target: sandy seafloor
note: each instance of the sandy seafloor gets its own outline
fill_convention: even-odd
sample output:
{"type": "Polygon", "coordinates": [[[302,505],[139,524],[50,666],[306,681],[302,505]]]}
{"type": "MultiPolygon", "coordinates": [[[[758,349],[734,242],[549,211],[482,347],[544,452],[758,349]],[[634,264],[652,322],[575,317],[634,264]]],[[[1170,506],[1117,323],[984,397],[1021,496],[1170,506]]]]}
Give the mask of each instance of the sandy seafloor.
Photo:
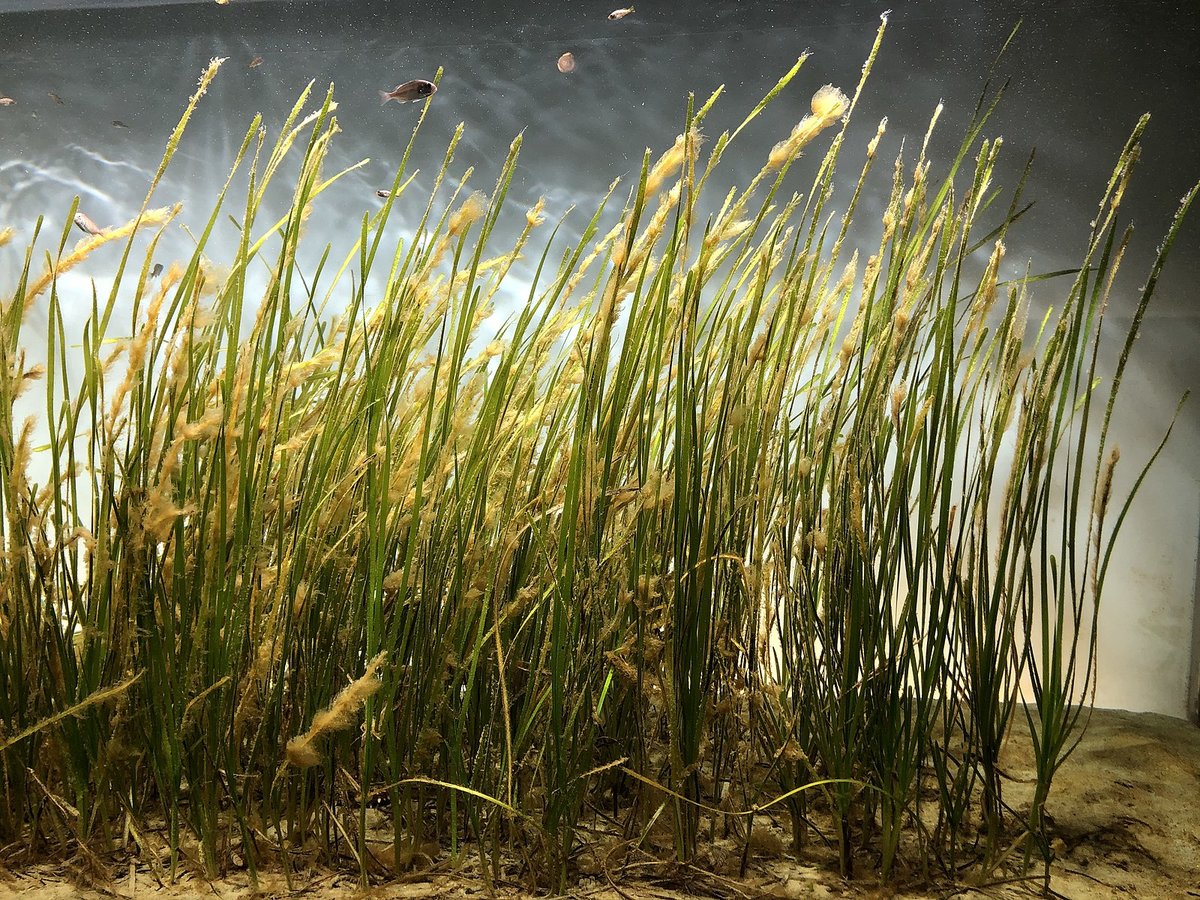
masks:
{"type": "MultiPolygon", "coordinates": [[[[1159,715],[1097,709],[1078,748],[1058,773],[1048,810],[1054,822],[1056,858],[1051,871],[1052,896],[1071,898],[1200,898],[1200,729],[1185,721],[1159,715]]],[[[782,852],[754,858],[744,878],[632,864],[603,876],[584,878],[566,897],[606,900],[672,900],[683,897],[760,898],[844,897],[851,898],[972,898],[1033,896],[1040,893],[1041,880],[1005,884],[1002,873],[988,886],[944,885],[919,890],[864,881],[845,882],[829,867],[782,852]]],[[[85,887],[73,881],[69,864],[47,864],[27,872],[0,871],[0,898],[19,897],[31,900],[66,900],[70,898],[210,898],[289,897],[323,899],[338,897],[405,898],[465,898],[489,896],[472,858],[456,868],[443,856],[428,871],[409,874],[404,880],[360,890],[351,876],[317,872],[289,887],[281,876],[262,874],[257,896],[243,873],[210,884],[185,875],[175,885],[159,886],[145,867],[123,867],[108,885],[85,887]]],[[[1027,808],[1031,792],[1032,760],[1023,716],[1018,715],[1006,753],[1005,800],[1016,809],[1027,808]]],[[[493,895],[499,898],[532,897],[513,882],[497,883],[493,895]]],[[[736,847],[709,847],[709,860],[736,859],[736,847]]]]}

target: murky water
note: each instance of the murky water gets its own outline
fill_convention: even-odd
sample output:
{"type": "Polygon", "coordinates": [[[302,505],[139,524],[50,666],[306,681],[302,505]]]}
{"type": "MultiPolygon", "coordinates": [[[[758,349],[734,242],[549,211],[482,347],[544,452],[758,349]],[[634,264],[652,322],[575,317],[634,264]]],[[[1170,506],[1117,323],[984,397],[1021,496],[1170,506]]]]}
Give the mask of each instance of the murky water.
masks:
{"type": "MultiPolygon", "coordinates": [[[[445,70],[411,163],[422,171],[391,227],[398,237],[414,223],[450,136],[460,121],[467,129],[451,171],[456,176],[474,165],[473,187],[489,191],[513,136],[522,132],[525,145],[509,197],[513,224],[542,195],[553,218],[576,206],[565,229],[580,228],[613,178],[636,176],[643,148],[665,149],[680,130],[689,90],[702,101],[721,84],[726,92],[705,127],[709,138],[735,125],[806,48],[813,55],[787,93],[745,131],[724,167],[723,184],[746,183],[775,142],[805,113],[811,92],[827,81],[852,90],[875,35],[880,9],[849,2],[636,2],[636,14],[610,23],[607,3],[554,1],[407,4],[358,0],[298,3],[242,0],[82,9],[82,3],[0,0],[0,94],[16,101],[0,109],[0,224],[18,228],[18,240],[0,251],[0,296],[8,291],[39,213],[56,235],[73,197],[101,226],[125,221],[136,212],[172,127],[209,58],[229,57],[158,192],[158,203],[184,202],[183,223],[201,227],[255,111],[276,130],[306,83],[335,84],[342,129],[330,163],[370,162],[322,197],[306,238],[316,254],[327,241],[341,247],[391,179],[420,110],[417,104],[380,106],[376,90],[445,70]],[[578,66],[564,75],[555,60],[569,50],[578,66]]],[[[949,161],[1001,46],[1020,17],[1023,27],[993,72],[992,87],[1012,79],[988,133],[1005,135],[1001,183],[1010,189],[1034,147],[1038,154],[1026,197],[1038,201],[1008,243],[1007,276],[1073,266],[1113,161],[1140,112],[1153,113],[1140,172],[1125,214],[1139,226],[1110,315],[1123,327],[1158,241],[1180,197],[1200,176],[1200,13],[1194,4],[1118,3],[962,3],[896,2],[887,37],[842,158],[846,180],[881,116],[890,118],[880,158],[913,157],[939,98],[946,110],[932,143],[935,170],[949,161]]],[[[1200,490],[1195,464],[1200,416],[1193,402],[1133,510],[1102,636],[1099,703],[1183,715],[1195,636],[1196,559],[1200,490]]],[[[1180,238],[1138,345],[1118,426],[1129,465],[1122,474],[1127,488],[1166,425],[1181,392],[1200,385],[1200,215],[1198,210],[1180,238]]],[[[891,171],[880,165],[863,204],[858,242],[873,242],[891,171]]],[[[120,251],[114,247],[94,256],[69,281],[90,301],[89,277],[104,279],[120,251]]],[[[224,221],[209,252],[217,260],[237,235],[224,221]]],[[[188,254],[187,236],[178,230],[162,250],[163,258],[188,254]]],[[[796,190],[807,188],[818,153],[790,175],[796,190]]],[[[520,301],[528,269],[514,271],[512,305],[520,301]]],[[[1036,292],[1045,304],[1061,296],[1052,282],[1036,292]]],[[[284,210],[288,196],[280,189],[268,210],[284,210]]]]}

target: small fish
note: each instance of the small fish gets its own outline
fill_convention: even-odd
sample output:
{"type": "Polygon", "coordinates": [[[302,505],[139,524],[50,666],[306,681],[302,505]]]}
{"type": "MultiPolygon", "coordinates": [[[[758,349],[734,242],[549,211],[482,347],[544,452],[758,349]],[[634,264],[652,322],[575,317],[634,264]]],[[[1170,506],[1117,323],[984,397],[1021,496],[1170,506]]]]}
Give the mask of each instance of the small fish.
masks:
{"type": "Polygon", "coordinates": [[[158,278],[161,274],[163,270],[163,266],[160,262],[154,265],[151,275],[151,278],[158,278]]]}
{"type": "Polygon", "coordinates": [[[115,127],[127,129],[130,127],[120,120],[113,120],[111,124],[115,127]]]}
{"type": "Polygon", "coordinates": [[[48,93],[49,98],[53,100],[57,105],[64,105],[64,100],[58,94],[50,90],[48,93]]]}
{"type": "Polygon", "coordinates": [[[557,59],[557,68],[560,73],[567,74],[573,72],[576,68],[576,62],[575,58],[571,52],[565,52],[557,59]]]}
{"type": "Polygon", "coordinates": [[[247,68],[251,69],[256,68],[262,64],[264,60],[262,56],[255,56],[248,64],[247,68]]]}
{"type": "Polygon", "coordinates": [[[633,7],[629,7],[627,8],[619,8],[614,10],[608,14],[608,19],[614,21],[622,19],[635,11],[633,7]]]}
{"type": "Polygon", "coordinates": [[[102,234],[107,230],[100,227],[85,214],[81,211],[77,211],[73,221],[76,226],[89,235],[97,235],[102,234]]]}
{"type": "Polygon", "coordinates": [[[391,100],[395,100],[401,103],[415,101],[432,96],[437,90],[436,85],[426,80],[417,79],[400,84],[390,91],[378,90],[382,105],[391,100]]]}
{"type": "Polygon", "coordinates": [[[393,195],[389,190],[381,189],[375,192],[376,196],[382,199],[387,199],[393,195]]]}
{"type": "Polygon", "coordinates": [[[9,106],[14,105],[16,101],[12,98],[5,96],[0,96],[0,106],[6,107],[9,106]]]}

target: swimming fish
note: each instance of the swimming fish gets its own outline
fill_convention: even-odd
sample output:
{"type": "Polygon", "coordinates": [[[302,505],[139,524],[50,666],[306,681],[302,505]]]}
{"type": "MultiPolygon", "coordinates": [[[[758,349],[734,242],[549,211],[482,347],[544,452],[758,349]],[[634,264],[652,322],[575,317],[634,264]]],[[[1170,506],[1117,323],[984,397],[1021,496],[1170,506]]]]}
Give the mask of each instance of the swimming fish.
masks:
{"type": "Polygon", "coordinates": [[[377,197],[383,199],[387,199],[392,196],[391,192],[388,190],[380,189],[375,192],[377,197]]]}
{"type": "Polygon", "coordinates": [[[259,56],[255,56],[249,63],[247,67],[251,69],[255,68],[259,66],[264,62],[263,57],[259,56]]]}
{"type": "Polygon", "coordinates": [[[427,80],[415,79],[399,85],[390,91],[378,90],[382,105],[391,100],[395,100],[401,103],[419,100],[433,95],[437,89],[436,85],[427,80]]]}
{"type": "Polygon", "coordinates": [[[5,96],[0,96],[0,106],[9,106],[14,105],[16,101],[12,98],[5,96]]]}
{"type": "Polygon", "coordinates": [[[48,93],[49,98],[53,100],[57,105],[64,105],[64,100],[58,94],[50,90],[48,93]]]}
{"type": "Polygon", "coordinates": [[[161,263],[157,263],[153,268],[151,275],[151,278],[158,278],[163,270],[163,266],[161,263]]]}
{"type": "Polygon", "coordinates": [[[127,129],[130,127],[123,122],[119,120],[113,120],[111,124],[115,127],[127,129]]]}
{"type": "Polygon", "coordinates": [[[608,14],[608,19],[613,21],[622,19],[635,11],[633,7],[629,7],[627,8],[619,8],[614,10],[608,14]]]}
{"type": "Polygon", "coordinates": [[[576,62],[575,58],[571,52],[565,52],[557,59],[557,68],[560,73],[567,74],[573,72],[576,67],[576,62]]]}
{"type": "Polygon", "coordinates": [[[100,227],[85,214],[81,211],[77,211],[73,221],[76,226],[89,235],[98,235],[103,233],[107,230],[100,227]]]}

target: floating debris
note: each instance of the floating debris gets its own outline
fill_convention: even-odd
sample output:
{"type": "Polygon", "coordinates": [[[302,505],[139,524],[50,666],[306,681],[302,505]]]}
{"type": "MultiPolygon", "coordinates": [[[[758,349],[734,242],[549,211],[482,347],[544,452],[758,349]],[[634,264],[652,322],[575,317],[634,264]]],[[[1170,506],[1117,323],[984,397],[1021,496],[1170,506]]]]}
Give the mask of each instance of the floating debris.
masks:
{"type": "Polygon", "coordinates": [[[16,101],[12,98],[5,96],[0,96],[0,106],[9,106],[14,105],[16,101]]]}
{"type": "Polygon", "coordinates": [[[102,228],[81,211],[77,211],[73,220],[74,224],[87,234],[92,235],[99,235],[104,233],[107,229],[102,228]]]}
{"type": "Polygon", "coordinates": [[[614,21],[622,19],[635,11],[633,7],[629,7],[627,8],[620,8],[614,10],[608,14],[608,19],[614,21]]]}
{"type": "Polygon", "coordinates": [[[433,95],[437,89],[436,85],[427,80],[415,79],[399,85],[390,91],[378,90],[381,100],[381,104],[386,104],[390,99],[402,103],[419,100],[433,95]]]}
{"type": "Polygon", "coordinates": [[[247,68],[252,69],[259,67],[264,61],[263,56],[255,56],[248,64],[247,68]]]}
{"type": "Polygon", "coordinates": [[[113,120],[111,124],[115,127],[127,129],[130,127],[120,120],[113,120]]]}
{"type": "Polygon", "coordinates": [[[163,266],[160,262],[154,265],[151,275],[151,278],[158,278],[161,274],[163,270],[163,266]]]}
{"type": "Polygon", "coordinates": [[[64,101],[60,95],[53,91],[48,91],[48,97],[53,100],[55,104],[59,105],[63,105],[64,101]]]}
{"type": "Polygon", "coordinates": [[[560,73],[567,74],[573,72],[576,68],[576,62],[575,58],[571,52],[565,52],[557,59],[557,68],[560,73]]]}

